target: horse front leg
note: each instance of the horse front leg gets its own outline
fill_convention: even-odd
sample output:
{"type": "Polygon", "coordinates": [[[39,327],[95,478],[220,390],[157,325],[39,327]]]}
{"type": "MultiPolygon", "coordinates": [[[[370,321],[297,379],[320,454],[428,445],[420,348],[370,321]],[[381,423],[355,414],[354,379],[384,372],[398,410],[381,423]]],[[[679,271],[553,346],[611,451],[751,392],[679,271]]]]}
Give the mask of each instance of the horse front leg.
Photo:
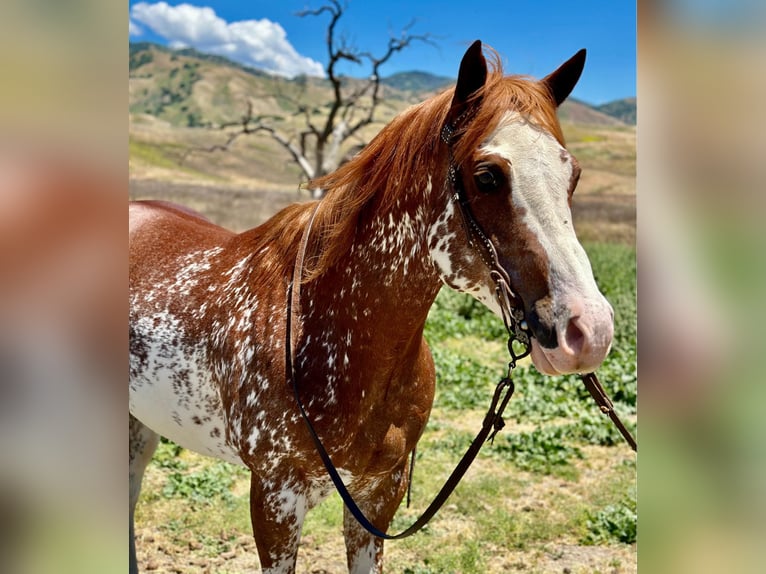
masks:
{"type": "Polygon", "coordinates": [[[263,574],[291,574],[295,572],[296,562],[303,521],[309,508],[308,486],[293,478],[291,474],[275,472],[266,478],[252,471],[251,476],[250,503],[250,511],[254,537],[256,544],[263,574]]]}
{"type": "MultiPolygon", "coordinates": [[[[406,462],[387,475],[371,482],[367,487],[352,495],[365,516],[380,530],[386,532],[406,491],[408,471],[406,462]]],[[[374,536],[361,526],[348,509],[344,505],[344,532],[347,554],[347,561],[350,574],[380,574],[383,570],[383,539],[374,536]]]]}

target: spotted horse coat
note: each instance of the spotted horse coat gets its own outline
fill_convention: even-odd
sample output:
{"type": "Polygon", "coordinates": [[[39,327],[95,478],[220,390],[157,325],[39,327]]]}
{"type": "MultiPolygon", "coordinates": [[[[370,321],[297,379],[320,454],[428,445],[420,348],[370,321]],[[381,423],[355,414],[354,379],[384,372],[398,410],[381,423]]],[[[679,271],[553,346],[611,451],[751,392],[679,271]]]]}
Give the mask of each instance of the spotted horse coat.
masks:
{"type": "MultiPolygon", "coordinates": [[[[587,258],[572,229],[570,205],[580,169],[564,145],[555,110],[577,82],[585,60],[582,51],[541,81],[504,75],[493,52],[489,64],[479,41],[463,57],[456,87],[407,110],[388,125],[361,153],[334,173],[312,182],[314,188],[327,190],[322,201],[290,206],[259,227],[237,235],[182,207],[149,201],[130,204],[130,506],[131,570],[137,572],[132,520],[143,473],[161,434],[194,451],[246,466],[251,474],[250,507],[253,530],[263,573],[294,572],[303,518],[333,488],[300,415],[285,370],[287,290],[304,230],[316,205],[316,213],[302,273],[300,335],[295,344],[296,382],[310,419],[360,508],[381,531],[387,529],[404,494],[408,475],[407,461],[427,422],[434,396],[435,368],[422,332],[428,312],[442,284],[470,294],[498,313],[487,266],[470,243],[446,172],[454,164],[476,221],[491,240],[520,300],[533,335],[532,362],[548,374],[593,370],[607,354],[612,336],[612,309],[598,291],[587,258]],[[444,124],[455,134],[449,146],[438,137],[444,124]]],[[[345,510],[344,526],[349,572],[381,572],[384,542],[367,534],[345,510]]]]}

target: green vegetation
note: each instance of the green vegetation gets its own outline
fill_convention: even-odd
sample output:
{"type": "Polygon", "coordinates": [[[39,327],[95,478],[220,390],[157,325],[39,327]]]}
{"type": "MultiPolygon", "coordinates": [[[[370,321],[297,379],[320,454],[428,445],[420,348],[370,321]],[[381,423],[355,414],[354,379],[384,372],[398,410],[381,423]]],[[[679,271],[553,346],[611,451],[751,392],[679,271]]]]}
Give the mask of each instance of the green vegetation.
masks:
{"type": "Polygon", "coordinates": [[[129,142],[129,153],[131,158],[142,161],[154,166],[173,169],[180,169],[180,162],[173,156],[180,156],[183,150],[180,146],[171,144],[164,145],[140,141],[133,137],[129,142]]]}
{"type": "MultiPolygon", "coordinates": [[[[191,98],[194,86],[202,77],[199,71],[200,63],[187,61],[181,65],[172,67],[166,75],[156,76],[154,88],[151,92],[147,92],[144,98],[130,105],[130,111],[134,113],[143,113],[166,119],[172,123],[191,127],[203,125],[201,112],[191,98]]],[[[131,59],[131,63],[136,60],[136,68],[152,61],[152,51],[136,52],[131,59]]]]}
{"type": "Polygon", "coordinates": [[[396,73],[381,80],[382,84],[388,86],[404,91],[409,91],[419,93],[426,93],[445,88],[455,83],[455,78],[434,75],[427,72],[417,71],[411,71],[396,73]]]}
{"type": "Polygon", "coordinates": [[[150,51],[137,51],[135,52],[131,50],[131,53],[129,59],[129,70],[132,72],[145,65],[151,63],[154,59],[154,54],[150,51]]]}
{"type": "Polygon", "coordinates": [[[236,500],[232,493],[232,488],[237,477],[241,478],[247,476],[245,469],[222,462],[213,462],[198,468],[178,456],[184,450],[170,441],[163,438],[154,456],[153,463],[165,470],[166,481],[161,491],[161,496],[166,499],[179,498],[189,501],[195,506],[200,504],[204,506],[224,502],[230,506],[236,500]]]}
{"type": "Polygon", "coordinates": [[[571,479],[577,478],[572,463],[575,458],[582,459],[583,455],[580,449],[567,443],[568,435],[566,427],[545,426],[529,432],[523,432],[501,437],[493,451],[505,457],[519,469],[544,474],[548,474],[571,479]]]}
{"type": "Polygon", "coordinates": [[[193,176],[199,180],[220,181],[223,179],[211,173],[204,173],[187,165],[182,164],[181,160],[186,150],[183,145],[172,143],[156,143],[144,141],[132,137],[129,141],[129,154],[130,160],[140,162],[153,167],[162,168],[193,176]]]}
{"type": "Polygon", "coordinates": [[[627,497],[617,504],[608,505],[604,509],[594,513],[589,513],[587,524],[588,531],[583,539],[583,543],[590,544],[608,543],[615,541],[627,544],[635,543],[637,536],[637,514],[635,490],[632,495],[627,497]]]}

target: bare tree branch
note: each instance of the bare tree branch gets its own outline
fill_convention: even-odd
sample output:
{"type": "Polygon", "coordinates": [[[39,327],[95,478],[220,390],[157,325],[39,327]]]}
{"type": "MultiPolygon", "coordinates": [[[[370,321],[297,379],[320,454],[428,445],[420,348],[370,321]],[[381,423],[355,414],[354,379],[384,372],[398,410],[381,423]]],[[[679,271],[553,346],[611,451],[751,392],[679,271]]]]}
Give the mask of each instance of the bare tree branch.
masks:
{"type": "Polygon", "coordinates": [[[294,128],[292,138],[273,125],[277,118],[265,115],[253,116],[252,103],[248,102],[247,112],[240,120],[222,125],[221,130],[237,126],[237,131],[230,133],[226,141],[204,149],[204,151],[226,151],[242,136],[258,133],[266,133],[285,149],[309,179],[320,176],[336,168],[342,161],[342,147],[349,138],[354,138],[356,151],[365,142],[360,136],[361,129],[375,122],[375,114],[382,100],[380,69],[395,55],[418,41],[434,45],[432,36],[428,34],[411,34],[415,20],[411,20],[397,35],[391,33],[385,50],[377,55],[357,48],[336,29],[347,7],[338,0],[327,0],[321,7],[311,9],[307,8],[295,14],[300,17],[329,15],[325,38],[327,57],[325,69],[326,79],[331,88],[332,96],[323,109],[309,105],[294,96],[294,91],[284,90],[279,82],[274,82],[274,91],[268,97],[277,97],[295,107],[294,118],[302,117],[303,128],[294,128]],[[366,79],[354,80],[343,76],[338,68],[345,63],[369,66],[370,72],[366,79]]]}
{"type": "Polygon", "coordinates": [[[300,148],[296,147],[289,138],[264,121],[270,119],[282,119],[277,116],[267,115],[252,116],[252,103],[248,101],[246,114],[242,117],[241,122],[221,124],[220,129],[224,129],[234,126],[241,126],[238,131],[230,133],[225,143],[204,147],[189,148],[182,158],[183,162],[189,154],[198,151],[208,152],[223,151],[228,151],[233,143],[242,136],[254,134],[261,132],[266,132],[286,150],[298,164],[309,179],[315,177],[315,170],[306,159],[300,148]]]}

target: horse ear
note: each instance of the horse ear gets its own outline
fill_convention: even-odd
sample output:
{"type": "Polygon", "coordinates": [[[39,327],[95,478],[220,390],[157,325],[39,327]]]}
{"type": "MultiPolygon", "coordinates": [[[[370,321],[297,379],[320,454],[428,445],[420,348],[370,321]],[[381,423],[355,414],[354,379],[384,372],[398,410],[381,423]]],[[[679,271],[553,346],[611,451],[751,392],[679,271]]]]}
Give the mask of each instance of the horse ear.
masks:
{"type": "MultiPolygon", "coordinates": [[[[467,107],[472,95],[483,87],[487,78],[487,63],[482,51],[482,44],[480,40],[476,40],[468,49],[461,60],[456,87],[449,112],[446,119],[445,126],[449,126],[451,131],[458,129],[458,124],[467,107]]],[[[476,105],[479,100],[474,100],[471,104],[476,105]]]]}
{"type": "Polygon", "coordinates": [[[548,88],[557,106],[559,106],[569,95],[577,83],[580,77],[584,67],[586,56],[586,49],[581,49],[573,56],[552,73],[545,77],[542,81],[548,88]]]}
{"type": "Polygon", "coordinates": [[[461,62],[454,96],[452,105],[461,104],[465,104],[471,95],[483,87],[486,81],[487,75],[487,64],[482,52],[482,41],[476,40],[468,49],[464,55],[461,62]]]}

